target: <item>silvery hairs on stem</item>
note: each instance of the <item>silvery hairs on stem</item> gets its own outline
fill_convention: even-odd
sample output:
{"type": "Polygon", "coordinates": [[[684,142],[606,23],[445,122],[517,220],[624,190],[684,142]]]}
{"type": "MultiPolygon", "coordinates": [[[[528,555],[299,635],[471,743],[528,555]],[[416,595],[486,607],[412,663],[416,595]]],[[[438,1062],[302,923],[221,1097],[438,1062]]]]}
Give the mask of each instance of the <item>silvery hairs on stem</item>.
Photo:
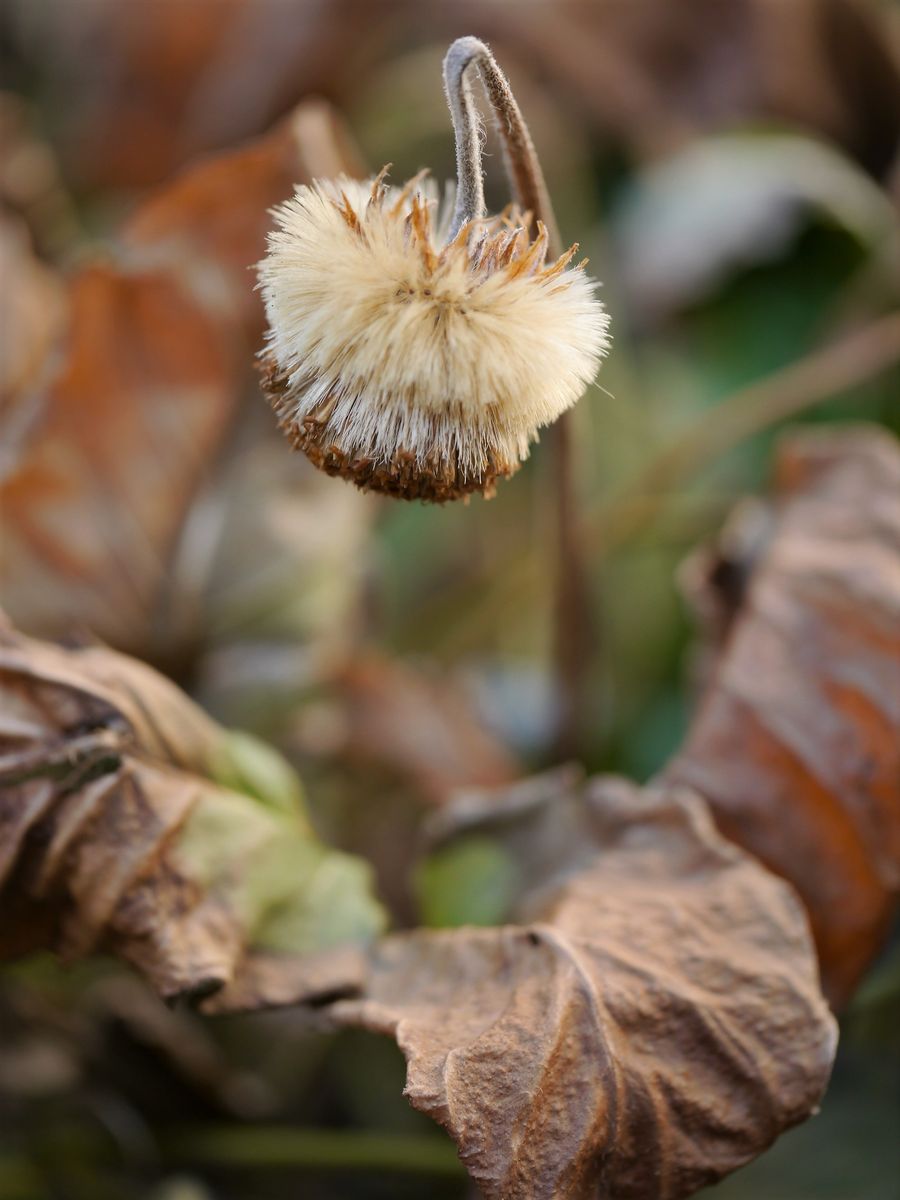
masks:
{"type": "Polygon", "coordinates": [[[275,210],[276,225],[258,271],[269,325],[263,359],[263,383],[285,435],[318,467],[368,489],[403,498],[442,502],[477,492],[492,495],[496,480],[517,471],[542,427],[553,422],[582,396],[608,346],[608,319],[582,264],[570,267],[577,245],[560,256],[547,192],[530,135],[507,82],[486,45],[470,36],[454,41],[444,61],[444,83],[455,130],[458,182],[441,201],[425,170],[399,188],[386,184],[387,168],[367,183],[341,178],[297,187],[295,195],[275,210]],[[476,72],[493,107],[515,199],[501,214],[488,217],[484,202],[479,119],[471,88],[476,72]]]}

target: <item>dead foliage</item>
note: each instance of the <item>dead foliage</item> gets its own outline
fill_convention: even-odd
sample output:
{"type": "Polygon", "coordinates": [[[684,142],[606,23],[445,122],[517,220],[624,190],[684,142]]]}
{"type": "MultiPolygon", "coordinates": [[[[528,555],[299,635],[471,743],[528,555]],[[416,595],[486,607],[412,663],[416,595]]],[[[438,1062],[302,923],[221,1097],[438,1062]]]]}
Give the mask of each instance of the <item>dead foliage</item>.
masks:
{"type": "Polygon", "coordinates": [[[69,960],[94,952],[114,952],[138,967],[164,998],[214,993],[247,966],[254,951],[294,946],[298,952],[374,934],[381,924],[380,909],[368,895],[369,875],[364,865],[323,846],[312,834],[289,769],[271,754],[219,728],[167,680],[142,664],[99,646],[68,650],[22,637],[6,626],[0,634],[0,959],[49,946],[69,960]]]}
{"type": "MultiPolygon", "coordinates": [[[[9,459],[0,478],[0,559],[6,611],[30,632],[52,637],[80,627],[144,658],[176,665],[198,635],[197,599],[208,565],[190,534],[200,524],[208,541],[217,526],[209,496],[217,465],[242,414],[242,399],[252,386],[252,360],[264,323],[251,269],[263,251],[269,207],[311,176],[349,168],[330,109],[310,102],[257,142],[198,164],[140,207],[108,254],[85,265],[72,277],[61,300],[69,316],[63,336],[52,322],[53,342],[32,322],[23,331],[20,354],[28,356],[29,334],[42,351],[43,374],[30,389],[9,390],[5,415],[9,459]]],[[[51,285],[29,264],[16,310],[27,323],[26,297],[51,285]]],[[[27,360],[13,374],[25,378],[27,360]]],[[[53,308],[41,303],[47,322],[53,308]]]]}
{"type": "Polygon", "coordinates": [[[464,797],[457,815],[442,813],[443,838],[485,828],[543,866],[519,895],[509,926],[400,933],[378,943],[369,956],[319,961],[309,973],[273,973],[262,992],[235,985],[212,1002],[218,1011],[287,998],[321,1000],[324,994],[358,993],[326,1010],[334,1024],[364,1027],[394,1037],[407,1059],[407,1095],[413,1105],[445,1126],[457,1142],[461,1158],[486,1198],[684,1197],[754,1157],[783,1130],[812,1113],[828,1080],[836,1028],[818,988],[816,962],[803,911],[791,890],[717,833],[701,800],[683,788],[637,788],[621,779],[597,779],[582,790],[565,772],[496,793],[464,797]]]}
{"type": "MultiPolygon", "coordinates": [[[[223,732],[154,672],[103,649],[61,650],[5,631],[0,659],[4,691],[2,843],[5,851],[4,955],[49,944],[72,956],[105,947],[137,964],[164,995],[192,995],[211,1013],[304,1003],[334,1026],[359,1026],[394,1036],[407,1058],[407,1096],[449,1130],[471,1175],[487,1197],[685,1197],[753,1158],[784,1130],[814,1111],[828,1079],[836,1029],[821,991],[807,909],[832,997],[843,998],[879,943],[897,890],[897,790],[897,447],[886,433],[795,434],[780,451],[775,507],[750,540],[753,554],[722,603],[707,601],[720,647],[708,691],[686,743],[658,782],[644,789],[610,777],[583,783],[572,770],[441,800],[425,829],[435,854],[478,836],[513,863],[507,910],[498,926],[394,934],[365,948],[380,920],[359,865],[318,845],[284,791],[251,786],[223,732]]],[[[396,717],[361,667],[350,692],[382,733],[414,723],[396,717]]],[[[398,761],[427,787],[428,775],[399,738],[398,761]]]]}
{"type": "Polygon", "coordinates": [[[769,536],[755,536],[749,571],[720,557],[711,561],[699,602],[727,630],[699,711],[683,748],[663,773],[666,781],[691,786],[706,798],[722,831],[796,886],[810,913],[827,992],[836,1005],[844,1002],[884,940],[900,887],[900,514],[900,454],[890,434],[863,429],[798,433],[783,442],[777,463],[774,506],[768,518],[769,536]],[[728,577],[738,588],[724,606],[716,597],[728,577]]]}

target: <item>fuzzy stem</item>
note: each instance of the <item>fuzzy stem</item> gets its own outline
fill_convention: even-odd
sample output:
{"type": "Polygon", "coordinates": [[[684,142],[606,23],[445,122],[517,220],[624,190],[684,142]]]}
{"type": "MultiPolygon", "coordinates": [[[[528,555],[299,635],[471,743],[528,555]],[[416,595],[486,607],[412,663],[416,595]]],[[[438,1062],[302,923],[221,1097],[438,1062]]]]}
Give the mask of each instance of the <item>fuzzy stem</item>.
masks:
{"type": "MultiPolygon", "coordinates": [[[[444,60],[445,88],[455,131],[458,180],[456,203],[450,239],[469,221],[485,215],[479,119],[467,73],[476,67],[493,110],[504,149],[505,163],[513,194],[521,210],[532,212],[532,232],[541,221],[548,233],[548,256],[551,260],[561,253],[562,248],[549,195],[531,135],[509,85],[488,47],[475,37],[462,37],[452,44],[444,60]]],[[[555,739],[555,751],[564,757],[578,752],[589,675],[592,632],[590,592],[580,530],[572,454],[571,414],[565,413],[549,433],[554,463],[556,505],[554,543],[556,566],[555,625],[555,669],[559,699],[559,715],[555,739]]]]}
{"type": "Polygon", "coordinates": [[[455,134],[457,181],[455,209],[448,240],[452,240],[468,221],[480,219],[486,215],[483,181],[479,114],[475,104],[467,71],[475,58],[465,53],[465,46],[470,43],[480,46],[476,39],[465,38],[453,43],[444,60],[444,85],[455,134]]]}
{"type": "Polygon", "coordinates": [[[476,68],[493,111],[504,149],[506,166],[515,199],[521,209],[532,213],[534,222],[541,221],[548,231],[548,255],[551,259],[559,255],[561,248],[555,218],[541,167],[527,126],[507,80],[486,44],[473,37],[463,37],[451,44],[444,61],[444,83],[455,132],[458,181],[455,213],[450,236],[455,236],[466,222],[485,215],[479,119],[469,80],[470,68],[476,68]]]}

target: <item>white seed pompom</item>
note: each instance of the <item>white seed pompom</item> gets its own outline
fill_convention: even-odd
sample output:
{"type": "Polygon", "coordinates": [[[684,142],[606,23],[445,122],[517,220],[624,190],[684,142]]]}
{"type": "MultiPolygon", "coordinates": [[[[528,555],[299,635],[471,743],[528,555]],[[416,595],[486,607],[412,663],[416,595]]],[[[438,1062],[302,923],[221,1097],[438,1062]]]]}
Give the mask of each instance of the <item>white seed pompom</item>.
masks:
{"type": "Polygon", "coordinates": [[[541,225],[532,243],[515,209],[489,220],[471,221],[446,245],[433,233],[434,191],[414,179],[402,189],[385,187],[382,174],[368,186],[343,180],[298,187],[295,196],[274,211],[277,223],[259,272],[269,325],[265,378],[267,390],[286,434],[319,467],[369,488],[404,497],[442,501],[476,491],[491,493],[495,479],[513,473],[527,455],[539,428],[552,422],[577,401],[592,378],[607,347],[607,317],[582,266],[568,267],[575,248],[548,266],[546,232],[541,225]]]}

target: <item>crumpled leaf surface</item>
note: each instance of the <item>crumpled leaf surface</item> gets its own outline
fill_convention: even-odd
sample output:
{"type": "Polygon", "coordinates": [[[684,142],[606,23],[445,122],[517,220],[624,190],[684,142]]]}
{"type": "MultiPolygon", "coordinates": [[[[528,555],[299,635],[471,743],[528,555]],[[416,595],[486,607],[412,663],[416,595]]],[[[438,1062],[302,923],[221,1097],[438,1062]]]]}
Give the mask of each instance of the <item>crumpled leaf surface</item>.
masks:
{"type": "MultiPolygon", "coordinates": [[[[11,617],[31,634],[52,637],[83,627],[111,644],[177,670],[208,624],[201,617],[210,576],[227,535],[228,504],[211,498],[217,466],[239,431],[242,465],[271,424],[260,400],[252,366],[264,319],[251,268],[263,252],[271,205],[289,195],[295,183],[348,166],[330,109],[317,101],[300,107],[270,133],[246,146],[200,163],[144,204],[125,228],[110,254],[79,269],[67,287],[68,330],[51,357],[53,368],[29,397],[24,430],[12,445],[0,479],[0,562],[5,606],[11,617]],[[245,394],[260,413],[256,431],[239,430],[245,394]]],[[[262,524],[271,518],[261,496],[251,509],[262,524]]],[[[257,528],[256,541],[271,546],[271,538],[257,528]]]]}
{"type": "MultiPolygon", "coordinates": [[[[413,1105],[445,1125],[458,1144],[461,1158],[485,1197],[507,1200],[597,1196],[649,1200],[687,1196],[754,1157],[782,1131],[814,1111],[827,1081],[836,1041],[835,1025],[819,992],[815,958],[801,907],[791,889],[718,834],[701,799],[685,789],[638,787],[616,779],[594,780],[583,794],[552,775],[547,786],[512,790],[509,821],[518,838],[554,820],[553,793],[567,808],[570,856],[558,855],[552,873],[520,899],[517,925],[393,935],[375,946],[362,981],[348,968],[344,988],[361,987],[361,997],[333,1003],[329,1014],[338,1024],[357,1025],[395,1037],[408,1060],[407,1094],[413,1105]]],[[[488,822],[497,830],[497,804],[490,801],[488,822]]],[[[472,830],[471,801],[461,824],[472,830]]],[[[321,974],[309,988],[322,990],[321,974]]]]}
{"type": "Polygon", "coordinates": [[[163,677],[139,663],[101,647],[68,650],[22,637],[5,625],[0,634],[0,958],[48,945],[69,958],[107,949],[142,969],[162,996],[209,995],[239,972],[252,979],[254,952],[298,955],[343,942],[365,940],[379,931],[384,917],[370,893],[370,871],[363,863],[325,847],[313,836],[304,814],[295,778],[277,756],[245,736],[228,735],[163,677]]]}
{"type": "Polygon", "coordinates": [[[873,428],[802,432],[785,439],[779,455],[772,531],[745,584],[699,711],[683,747],[663,773],[667,781],[691,786],[708,800],[721,830],[795,885],[809,910],[828,995],[838,1005],[846,999],[885,938],[900,886],[900,449],[892,435],[873,428]]]}

